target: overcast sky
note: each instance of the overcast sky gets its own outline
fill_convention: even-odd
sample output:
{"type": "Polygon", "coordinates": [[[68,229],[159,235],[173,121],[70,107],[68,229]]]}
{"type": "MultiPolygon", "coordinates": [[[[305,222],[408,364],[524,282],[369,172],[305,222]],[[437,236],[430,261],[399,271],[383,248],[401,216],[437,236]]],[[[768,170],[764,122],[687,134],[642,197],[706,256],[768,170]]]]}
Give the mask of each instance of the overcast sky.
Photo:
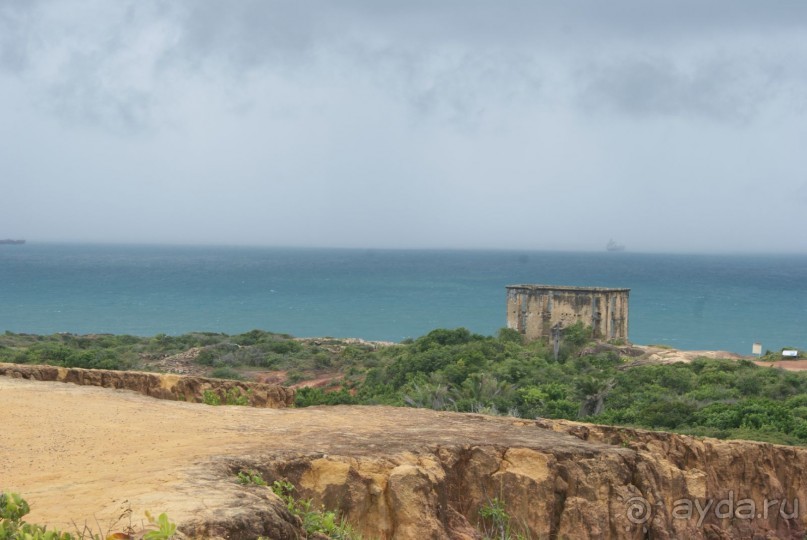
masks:
{"type": "Polygon", "coordinates": [[[149,0],[0,0],[0,236],[42,241],[244,244],[290,246],[491,248],[601,250],[612,237],[634,251],[807,252],[807,2],[767,0],[392,1],[366,0],[279,1],[149,0]]]}

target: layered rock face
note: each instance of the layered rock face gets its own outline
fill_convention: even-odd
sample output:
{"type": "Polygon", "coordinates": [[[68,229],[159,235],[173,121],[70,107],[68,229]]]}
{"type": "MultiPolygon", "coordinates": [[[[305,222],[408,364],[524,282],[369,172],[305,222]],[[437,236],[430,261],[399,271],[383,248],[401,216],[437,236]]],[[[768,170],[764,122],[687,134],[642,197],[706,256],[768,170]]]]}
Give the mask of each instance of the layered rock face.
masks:
{"type": "Polygon", "coordinates": [[[198,403],[203,402],[205,391],[214,393],[222,403],[226,403],[228,394],[241,396],[248,401],[250,406],[257,407],[281,408],[294,405],[294,389],[269,384],[157,373],[56,367],[54,366],[0,363],[0,376],[47,381],[54,381],[109,388],[131,390],[153,398],[185,401],[198,403]]]}
{"type": "Polygon", "coordinates": [[[717,539],[804,538],[805,525],[800,504],[807,501],[807,450],[749,442],[728,442],[669,434],[558,421],[510,422],[536,437],[531,444],[518,443],[488,432],[494,424],[507,421],[479,417],[466,420],[481,423],[490,439],[472,444],[442,445],[391,455],[313,455],[251,461],[249,465],[264,471],[267,478],[289,478],[303,494],[330,508],[337,508],[370,537],[393,538],[481,538],[480,530],[496,533],[494,524],[480,516],[480,510],[491,506],[494,499],[504,503],[512,532],[535,538],[603,539],[608,538],[702,538],[717,539]],[[543,430],[570,435],[578,440],[553,439],[543,430]]]}
{"type": "Polygon", "coordinates": [[[0,490],[15,490],[27,497],[33,509],[31,520],[55,525],[118,516],[120,503],[130,504],[136,515],[166,511],[188,538],[304,538],[299,521],[267,487],[238,484],[236,476],[241,470],[255,469],[269,482],[285,478],[295,484],[298,496],[341,512],[368,539],[481,539],[483,529],[499,537],[482,510],[502,505],[512,531],[533,539],[746,538],[804,538],[805,526],[802,504],[807,504],[807,449],[751,442],[725,441],[562,421],[528,420],[395,407],[345,406],[298,409],[255,409],[243,407],[209,407],[189,403],[161,401],[108,389],[0,378],[0,406],[5,436],[0,439],[0,490]]]}

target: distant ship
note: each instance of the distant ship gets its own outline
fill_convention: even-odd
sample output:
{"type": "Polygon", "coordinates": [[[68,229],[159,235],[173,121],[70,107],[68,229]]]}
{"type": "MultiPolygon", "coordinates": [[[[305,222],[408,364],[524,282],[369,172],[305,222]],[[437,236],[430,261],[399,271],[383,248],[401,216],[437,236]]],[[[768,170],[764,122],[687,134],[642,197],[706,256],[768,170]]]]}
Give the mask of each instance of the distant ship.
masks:
{"type": "Polygon", "coordinates": [[[26,243],[27,242],[23,239],[17,239],[19,240],[11,239],[0,239],[0,245],[21,245],[26,243]]]}
{"type": "Polygon", "coordinates": [[[606,246],[606,250],[610,252],[620,252],[625,251],[625,246],[616,242],[612,239],[610,239],[606,246]]]}

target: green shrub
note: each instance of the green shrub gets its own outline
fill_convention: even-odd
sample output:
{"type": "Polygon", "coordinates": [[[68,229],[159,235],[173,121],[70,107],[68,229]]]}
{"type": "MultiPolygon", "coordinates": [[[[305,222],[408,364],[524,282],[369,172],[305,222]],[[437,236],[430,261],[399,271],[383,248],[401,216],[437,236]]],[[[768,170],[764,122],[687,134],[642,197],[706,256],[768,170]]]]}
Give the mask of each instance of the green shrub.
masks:
{"type": "Polygon", "coordinates": [[[523,344],[523,337],[521,333],[514,329],[508,328],[500,328],[497,333],[497,339],[502,342],[506,343],[523,344]]]}
{"type": "Polygon", "coordinates": [[[503,499],[495,497],[479,508],[478,513],[480,520],[478,528],[482,534],[484,540],[522,540],[527,538],[526,534],[522,532],[517,532],[512,522],[512,518],[506,510],[505,503],[503,499]]]}
{"type": "Polygon", "coordinates": [[[322,508],[316,509],[310,499],[299,499],[294,497],[295,488],[293,484],[285,480],[277,480],[272,483],[271,490],[285,502],[287,509],[301,520],[306,535],[322,535],[335,540],[360,540],[360,536],[354,530],[350,524],[338,516],[335,512],[322,508]]]}
{"type": "Polygon", "coordinates": [[[437,329],[430,332],[427,335],[417,339],[413,345],[420,350],[425,350],[436,347],[465,344],[475,340],[484,339],[483,337],[477,334],[473,334],[465,328],[458,328],[454,329],[437,329]]]}
{"type": "Polygon", "coordinates": [[[203,348],[197,356],[195,361],[201,365],[212,366],[220,365],[219,360],[221,357],[238,350],[239,346],[235,343],[225,342],[203,348]]]}
{"type": "Polygon", "coordinates": [[[264,344],[262,348],[271,352],[282,355],[295,353],[300,351],[303,349],[303,345],[295,340],[288,339],[286,340],[275,340],[264,344]]]}
{"type": "MultiPolygon", "coordinates": [[[[101,533],[95,533],[86,526],[75,535],[57,530],[48,531],[46,527],[25,522],[22,518],[30,512],[29,504],[17,493],[0,493],[0,540],[99,540],[103,537],[101,533]]],[[[174,537],[178,526],[169,520],[167,514],[162,513],[155,519],[149,512],[145,512],[151,529],[146,531],[142,537],[143,540],[168,540],[174,537]]],[[[111,533],[104,535],[107,539],[118,538],[131,538],[132,526],[124,527],[128,532],[111,533]]]]}
{"type": "Polygon", "coordinates": [[[562,330],[562,340],[567,343],[573,346],[578,347],[586,344],[592,340],[592,328],[586,325],[581,321],[577,321],[562,330]]]}
{"type": "Polygon", "coordinates": [[[243,470],[238,472],[237,477],[238,482],[243,485],[249,485],[249,484],[261,486],[266,486],[267,482],[264,480],[262,475],[257,471],[251,469],[249,470],[243,470]]]}
{"type": "Polygon", "coordinates": [[[210,376],[213,378],[225,379],[234,380],[240,380],[244,377],[237,371],[229,367],[220,367],[213,370],[210,376]]]}
{"type": "Polygon", "coordinates": [[[251,399],[251,390],[244,391],[238,387],[228,389],[225,395],[225,405],[249,406],[251,399]]]}
{"type": "Polygon", "coordinates": [[[168,540],[175,535],[177,528],[176,524],[170,521],[166,513],[162,513],[155,519],[147,510],[146,515],[150,525],[155,529],[147,532],[143,535],[143,540],[168,540]]]}
{"type": "Polygon", "coordinates": [[[203,393],[203,403],[213,406],[226,405],[248,406],[251,402],[251,390],[244,391],[238,387],[233,387],[223,392],[223,396],[214,390],[205,390],[203,393]]]}
{"type": "Polygon", "coordinates": [[[209,390],[205,390],[203,393],[203,403],[208,405],[215,406],[221,405],[221,399],[219,395],[215,391],[209,390]]]}

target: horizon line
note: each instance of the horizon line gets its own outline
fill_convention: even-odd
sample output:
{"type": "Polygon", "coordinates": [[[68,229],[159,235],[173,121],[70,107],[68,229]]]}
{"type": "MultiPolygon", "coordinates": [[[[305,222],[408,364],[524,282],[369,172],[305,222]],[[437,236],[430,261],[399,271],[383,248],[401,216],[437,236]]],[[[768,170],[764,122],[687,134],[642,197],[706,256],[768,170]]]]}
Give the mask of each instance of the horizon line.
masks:
{"type": "Polygon", "coordinates": [[[733,256],[807,256],[807,251],[774,251],[752,250],[747,251],[725,250],[712,251],[662,250],[627,250],[615,252],[604,249],[545,247],[522,247],[460,246],[371,246],[276,244],[242,243],[226,243],[132,241],[92,240],[60,240],[44,239],[42,240],[28,240],[21,246],[14,246],[18,249],[33,245],[68,245],[154,247],[264,249],[321,250],[350,251],[433,251],[523,253],[564,253],[607,254],[613,257],[637,255],[710,255],[733,256]]]}

